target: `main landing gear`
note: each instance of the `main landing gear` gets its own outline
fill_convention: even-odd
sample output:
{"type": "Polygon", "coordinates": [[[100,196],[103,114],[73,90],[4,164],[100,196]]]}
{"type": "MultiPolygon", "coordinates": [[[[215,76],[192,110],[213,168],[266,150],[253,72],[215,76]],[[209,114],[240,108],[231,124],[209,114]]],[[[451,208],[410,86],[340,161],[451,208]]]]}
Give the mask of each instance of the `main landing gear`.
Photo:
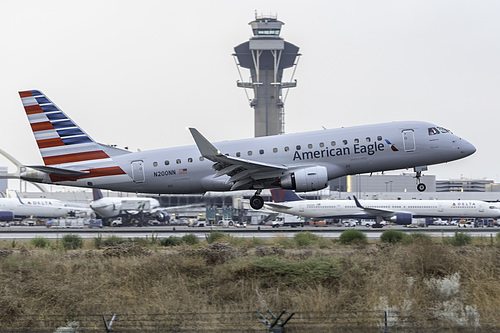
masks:
{"type": "Polygon", "coordinates": [[[260,194],[262,190],[257,190],[257,191],[254,196],[253,195],[250,199],[250,205],[253,209],[257,210],[261,209],[264,205],[264,200],[260,195],[260,194]]]}
{"type": "Polygon", "coordinates": [[[426,190],[426,186],[425,184],[421,182],[422,172],[427,170],[427,167],[416,167],[415,170],[416,174],[415,178],[417,179],[417,189],[419,192],[423,192],[426,190]]]}

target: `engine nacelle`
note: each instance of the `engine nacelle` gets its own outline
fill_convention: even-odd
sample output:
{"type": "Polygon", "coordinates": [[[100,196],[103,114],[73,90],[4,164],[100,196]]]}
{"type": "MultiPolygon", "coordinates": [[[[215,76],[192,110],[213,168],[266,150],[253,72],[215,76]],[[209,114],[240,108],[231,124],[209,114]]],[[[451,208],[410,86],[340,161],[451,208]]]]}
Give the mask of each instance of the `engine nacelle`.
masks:
{"type": "Polygon", "coordinates": [[[281,178],[281,187],[284,189],[288,189],[295,190],[299,192],[303,192],[319,190],[326,188],[328,185],[328,172],[326,168],[322,166],[313,166],[299,169],[281,178]]]}
{"type": "Polygon", "coordinates": [[[0,211],[0,221],[9,222],[7,221],[12,221],[14,220],[14,216],[13,212],[9,211],[0,211]]]}
{"type": "Polygon", "coordinates": [[[155,214],[156,219],[160,222],[168,222],[170,219],[170,217],[166,211],[157,211],[155,214]]]}
{"type": "Polygon", "coordinates": [[[408,213],[396,213],[396,215],[388,219],[391,222],[393,222],[400,225],[408,225],[412,224],[412,214],[408,213]]]}

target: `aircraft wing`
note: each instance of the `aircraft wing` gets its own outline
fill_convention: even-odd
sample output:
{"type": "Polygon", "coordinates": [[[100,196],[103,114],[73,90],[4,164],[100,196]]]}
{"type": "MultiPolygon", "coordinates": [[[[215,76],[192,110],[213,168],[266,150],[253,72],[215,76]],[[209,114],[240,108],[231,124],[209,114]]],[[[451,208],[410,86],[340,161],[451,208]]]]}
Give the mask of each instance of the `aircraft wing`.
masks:
{"type": "Polygon", "coordinates": [[[276,165],[249,160],[239,158],[225,155],[215,147],[195,128],[189,128],[189,129],[202,156],[215,163],[213,167],[217,172],[215,177],[226,175],[230,177],[228,183],[233,183],[231,190],[252,189],[254,185],[267,183],[268,184],[279,179],[289,168],[282,165],[276,165]]]}
{"type": "Polygon", "coordinates": [[[279,203],[266,202],[265,205],[266,206],[270,208],[268,209],[287,209],[287,210],[292,208],[292,207],[285,204],[279,203]]]}
{"type": "Polygon", "coordinates": [[[375,208],[371,208],[362,206],[358,200],[354,195],[353,197],[357,207],[361,209],[369,215],[376,216],[385,217],[385,218],[394,216],[396,212],[392,210],[388,210],[375,208]]]}

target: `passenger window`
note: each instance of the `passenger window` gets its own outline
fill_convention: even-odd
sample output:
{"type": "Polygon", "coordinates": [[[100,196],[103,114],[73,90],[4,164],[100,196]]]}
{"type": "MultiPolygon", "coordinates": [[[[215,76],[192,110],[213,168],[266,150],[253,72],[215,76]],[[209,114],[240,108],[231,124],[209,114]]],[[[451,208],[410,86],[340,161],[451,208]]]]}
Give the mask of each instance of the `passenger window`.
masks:
{"type": "Polygon", "coordinates": [[[277,148],[273,148],[273,153],[277,153],[278,151],[278,149],[277,148]]]}
{"type": "Polygon", "coordinates": [[[313,145],[312,144],[308,144],[308,148],[311,149],[313,148],[313,145]]]}
{"type": "Polygon", "coordinates": [[[200,156],[199,160],[202,161],[204,161],[204,157],[202,156],[200,156]]]}
{"type": "Polygon", "coordinates": [[[259,152],[259,154],[262,154],[260,155],[264,154],[264,150],[262,149],[260,149],[259,152]]]}
{"type": "Polygon", "coordinates": [[[336,142],[335,141],[331,141],[331,146],[336,146],[336,142]]]}
{"type": "Polygon", "coordinates": [[[181,159],[177,159],[176,162],[177,164],[181,164],[181,159]]]}
{"type": "Polygon", "coordinates": [[[188,158],[188,163],[192,163],[193,161],[193,159],[192,158],[188,158]]]}
{"type": "Polygon", "coordinates": [[[248,151],[247,155],[248,153],[248,156],[252,156],[252,151],[248,151]]]}
{"type": "Polygon", "coordinates": [[[343,140],[343,144],[346,145],[348,144],[348,141],[347,140],[343,140]]]}
{"type": "Polygon", "coordinates": [[[377,140],[380,141],[382,141],[382,136],[377,136],[377,140]]]}
{"type": "Polygon", "coordinates": [[[357,138],[355,138],[354,141],[354,143],[359,143],[359,139],[357,138]]]}
{"type": "Polygon", "coordinates": [[[366,137],[366,142],[371,142],[371,138],[370,137],[366,137]]]}
{"type": "Polygon", "coordinates": [[[158,162],[153,162],[153,166],[156,167],[158,166],[158,162]]]}
{"type": "Polygon", "coordinates": [[[301,150],[301,146],[299,145],[297,145],[296,148],[296,150],[301,150]]]}
{"type": "Polygon", "coordinates": [[[164,163],[165,165],[169,165],[169,161],[167,160],[165,160],[164,163]]]}
{"type": "Polygon", "coordinates": [[[284,149],[285,152],[288,152],[290,150],[288,146],[285,146],[284,149]]]}
{"type": "Polygon", "coordinates": [[[236,157],[241,157],[241,153],[239,152],[237,152],[236,155],[236,157]]]}
{"type": "Polygon", "coordinates": [[[320,142],[319,145],[320,147],[324,147],[324,143],[322,142],[320,142]]]}

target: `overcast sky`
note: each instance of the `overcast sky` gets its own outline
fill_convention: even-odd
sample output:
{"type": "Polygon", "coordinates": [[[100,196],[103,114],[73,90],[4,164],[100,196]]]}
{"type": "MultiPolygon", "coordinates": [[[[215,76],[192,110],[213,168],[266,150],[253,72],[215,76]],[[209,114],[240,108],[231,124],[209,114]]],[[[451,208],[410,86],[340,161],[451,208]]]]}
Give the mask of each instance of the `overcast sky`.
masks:
{"type": "MultiPolygon", "coordinates": [[[[232,54],[233,48],[251,37],[250,23],[256,13],[277,15],[285,24],[280,37],[300,47],[301,56],[295,75],[299,85],[289,91],[285,107],[287,133],[400,120],[423,120],[445,127],[474,144],[478,151],[471,157],[439,166],[430,166],[428,173],[442,179],[466,177],[500,180],[500,151],[497,137],[500,113],[500,1],[425,0],[411,1],[394,0],[296,1],[150,1],[36,1],[0,1],[0,85],[2,128],[0,133],[1,147],[25,164],[42,164],[17,91],[37,89],[45,93],[96,141],[143,150],[193,144],[187,127],[197,127],[211,142],[253,137],[253,111],[249,106],[244,90],[235,86],[239,76],[232,54]]],[[[291,71],[284,75],[288,81],[291,71]]]]}

